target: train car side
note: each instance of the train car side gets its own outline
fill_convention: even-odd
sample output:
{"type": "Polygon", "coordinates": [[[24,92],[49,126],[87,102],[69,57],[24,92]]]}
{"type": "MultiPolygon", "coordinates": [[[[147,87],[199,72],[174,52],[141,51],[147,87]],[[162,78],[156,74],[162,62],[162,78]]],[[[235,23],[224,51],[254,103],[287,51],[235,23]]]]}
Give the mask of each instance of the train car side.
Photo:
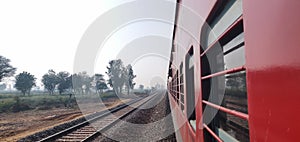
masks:
{"type": "Polygon", "coordinates": [[[300,1],[285,1],[265,2],[254,0],[227,0],[223,1],[211,0],[190,1],[184,0],[179,0],[176,9],[176,14],[174,30],[172,51],[170,57],[168,84],[170,102],[174,123],[178,129],[176,136],[178,141],[285,141],[296,141],[299,127],[299,117],[298,113],[300,105],[297,101],[299,97],[297,94],[300,90],[298,86],[300,78],[300,59],[297,54],[300,53],[300,31],[297,27],[300,23],[300,18],[290,17],[300,12],[300,1]]]}

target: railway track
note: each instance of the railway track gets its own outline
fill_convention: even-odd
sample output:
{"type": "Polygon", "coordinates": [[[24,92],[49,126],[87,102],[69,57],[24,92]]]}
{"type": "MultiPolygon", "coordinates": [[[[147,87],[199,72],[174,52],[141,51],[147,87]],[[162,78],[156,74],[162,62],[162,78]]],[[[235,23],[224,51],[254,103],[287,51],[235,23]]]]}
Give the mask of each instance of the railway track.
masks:
{"type": "Polygon", "coordinates": [[[126,104],[121,105],[114,108],[99,115],[89,119],[81,123],[54,134],[43,139],[39,141],[42,142],[50,142],[54,141],[61,142],[81,142],[90,141],[100,135],[101,135],[101,132],[105,131],[111,127],[120,120],[128,115],[145,103],[154,97],[156,95],[151,95],[151,96],[141,99],[134,100],[126,104]]]}

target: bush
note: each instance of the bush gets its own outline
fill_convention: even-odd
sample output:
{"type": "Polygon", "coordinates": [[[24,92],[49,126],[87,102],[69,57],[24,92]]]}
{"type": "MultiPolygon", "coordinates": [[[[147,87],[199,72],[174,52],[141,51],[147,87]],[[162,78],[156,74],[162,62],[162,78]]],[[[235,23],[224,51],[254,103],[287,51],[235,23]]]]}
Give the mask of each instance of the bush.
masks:
{"type": "Polygon", "coordinates": [[[13,106],[15,103],[16,102],[12,99],[4,99],[6,100],[1,100],[0,103],[0,110],[1,114],[3,112],[9,112],[12,110],[10,110],[12,106],[13,108],[13,106]]]}
{"type": "Polygon", "coordinates": [[[12,106],[11,109],[12,112],[18,112],[28,110],[32,109],[28,106],[30,105],[24,104],[16,104],[12,106]]]}
{"type": "Polygon", "coordinates": [[[24,96],[12,95],[3,97],[5,95],[0,95],[2,98],[0,98],[0,113],[3,112],[16,112],[28,110],[32,109],[45,110],[53,108],[76,107],[76,101],[74,97],[73,96],[70,100],[69,95],[40,95],[24,96]]]}
{"type": "Polygon", "coordinates": [[[101,99],[105,99],[110,98],[118,97],[115,92],[106,92],[100,95],[101,99]]]}
{"type": "Polygon", "coordinates": [[[12,98],[17,95],[14,94],[0,94],[0,99],[3,99],[12,98]]]}

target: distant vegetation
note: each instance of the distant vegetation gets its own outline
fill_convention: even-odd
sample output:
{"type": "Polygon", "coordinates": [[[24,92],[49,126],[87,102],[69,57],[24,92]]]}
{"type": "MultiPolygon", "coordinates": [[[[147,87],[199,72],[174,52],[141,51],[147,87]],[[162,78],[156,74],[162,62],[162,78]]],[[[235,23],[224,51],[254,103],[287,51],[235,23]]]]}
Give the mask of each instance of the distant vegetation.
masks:
{"type": "MultiPolygon", "coordinates": [[[[7,112],[16,112],[30,110],[44,110],[56,108],[78,108],[75,97],[71,97],[71,99],[69,95],[51,95],[37,94],[33,94],[30,96],[21,96],[17,94],[0,94],[0,113],[7,112]]],[[[109,92],[109,91],[102,94],[101,95],[102,102],[103,101],[107,100],[105,99],[113,98],[117,97],[114,92],[109,92]]],[[[99,97],[93,95],[88,97],[92,97],[95,99],[93,100],[99,99],[99,97]]],[[[87,97],[87,96],[84,95],[80,95],[76,97],[87,97]]]]}
{"type": "MultiPolygon", "coordinates": [[[[32,88],[36,86],[36,80],[35,76],[25,71],[16,75],[15,78],[15,83],[13,87],[20,92],[11,92],[4,94],[0,94],[0,112],[14,112],[27,110],[34,109],[47,109],[61,107],[72,107],[76,106],[76,101],[73,94],[86,95],[98,97],[104,98],[117,97],[116,93],[118,94],[122,94],[122,91],[127,91],[128,96],[133,88],[134,88],[135,84],[133,80],[137,77],[134,75],[133,70],[131,65],[124,66],[122,60],[118,59],[119,60],[113,60],[108,63],[107,69],[106,73],[109,79],[107,80],[104,79],[104,75],[97,73],[91,76],[85,71],[77,73],[71,74],[69,72],[65,71],[56,72],[51,69],[46,73],[42,77],[41,81],[43,84],[44,90],[39,90],[38,92],[32,93],[32,88]],[[109,86],[114,90],[111,91],[109,90],[109,86]],[[97,95],[89,95],[91,94],[99,94],[97,95]]],[[[10,60],[0,55],[0,82],[2,82],[2,79],[6,77],[11,77],[15,74],[16,68],[10,65],[10,60]]],[[[7,86],[6,84],[0,84],[0,90],[4,91],[7,86]]],[[[140,85],[140,90],[144,90],[144,87],[140,85]]]]}
{"type": "Polygon", "coordinates": [[[35,82],[36,78],[34,76],[27,72],[23,72],[19,74],[15,77],[16,79],[15,88],[20,91],[21,91],[24,96],[27,93],[29,95],[32,88],[32,87],[36,85],[35,82]]]}
{"type": "Polygon", "coordinates": [[[10,60],[0,55],[0,83],[4,77],[8,77],[13,76],[16,70],[16,68],[12,67],[10,64],[10,60]]]}
{"type": "MultiPolygon", "coordinates": [[[[92,77],[85,71],[77,73],[71,74],[66,71],[61,71],[57,73],[52,69],[48,70],[48,72],[43,75],[41,81],[45,90],[51,95],[54,95],[56,91],[59,95],[63,94],[91,94],[94,92],[98,94],[102,94],[105,90],[109,89],[107,84],[118,94],[122,94],[123,89],[127,90],[127,94],[129,95],[131,89],[133,89],[135,85],[134,81],[133,81],[136,76],[133,72],[132,66],[130,64],[124,67],[122,60],[118,59],[119,60],[112,60],[108,63],[106,75],[110,78],[106,81],[103,74],[96,73],[92,77]]],[[[25,71],[15,76],[15,83],[14,87],[18,90],[24,95],[26,94],[30,95],[30,91],[36,84],[36,79],[33,75],[25,71]]],[[[10,65],[10,60],[0,55],[0,82],[5,77],[10,77],[14,75],[16,69],[10,65]]],[[[6,85],[1,84],[0,89],[6,88],[6,85]]]]}
{"type": "Polygon", "coordinates": [[[67,107],[76,107],[76,102],[75,98],[69,98],[69,96],[63,95],[54,95],[56,96],[43,95],[22,96],[17,95],[9,94],[10,97],[6,96],[8,95],[0,95],[0,99],[2,97],[0,100],[0,112],[16,112],[34,109],[41,110],[54,108],[67,107]]]}
{"type": "Polygon", "coordinates": [[[109,77],[108,83],[113,89],[117,94],[122,94],[122,90],[124,85],[127,91],[127,95],[129,95],[130,89],[133,89],[135,84],[133,81],[133,79],[137,76],[135,75],[134,75],[132,67],[130,64],[125,67],[124,66],[122,60],[118,59],[119,60],[113,60],[109,62],[109,66],[107,67],[108,71],[106,73],[109,77]]]}

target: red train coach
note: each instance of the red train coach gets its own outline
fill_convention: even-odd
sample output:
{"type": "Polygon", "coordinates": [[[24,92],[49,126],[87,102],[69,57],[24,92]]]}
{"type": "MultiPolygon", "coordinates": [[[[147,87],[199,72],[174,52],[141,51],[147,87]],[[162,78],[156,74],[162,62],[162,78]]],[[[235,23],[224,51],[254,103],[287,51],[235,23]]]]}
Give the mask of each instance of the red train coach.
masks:
{"type": "Polygon", "coordinates": [[[178,141],[271,141],[297,141],[300,128],[300,101],[300,54],[300,16],[300,0],[275,0],[271,1],[259,0],[179,0],[176,9],[176,15],[173,36],[173,44],[170,59],[168,82],[169,95],[171,108],[176,131],[176,137],[178,141]]]}

